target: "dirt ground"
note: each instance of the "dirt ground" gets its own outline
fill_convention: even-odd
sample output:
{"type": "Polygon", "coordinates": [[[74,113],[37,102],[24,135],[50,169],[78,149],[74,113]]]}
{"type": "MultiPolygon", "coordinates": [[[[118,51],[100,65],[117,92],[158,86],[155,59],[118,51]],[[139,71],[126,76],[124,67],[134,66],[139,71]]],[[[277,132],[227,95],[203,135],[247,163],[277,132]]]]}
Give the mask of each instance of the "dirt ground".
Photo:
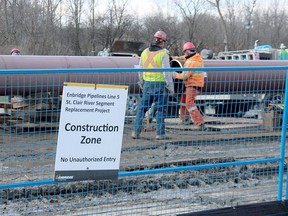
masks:
{"type": "MultiPolygon", "coordinates": [[[[261,125],[250,127],[246,120],[239,123],[241,127],[227,127],[229,119],[226,119],[226,123],[216,123],[225,126],[218,130],[212,127],[207,131],[199,131],[193,125],[179,126],[176,120],[167,120],[166,130],[171,139],[159,141],[154,139],[155,131],[142,133],[139,140],[134,140],[130,137],[132,124],[131,120],[127,119],[124,132],[121,157],[120,172],[125,173],[130,171],[157,170],[166,168],[172,172],[157,172],[153,174],[129,176],[125,177],[120,176],[118,182],[102,181],[93,181],[75,182],[60,184],[37,185],[12,189],[1,189],[1,197],[2,215],[125,215],[176,215],[182,213],[267,201],[277,200],[278,190],[278,162],[259,163],[234,166],[205,167],[205,165],[259,159],[279,158],[280,144],[280,131],[269,132],[262,129],[261,125]],[[189,167],[203,164],[203,169],[172,171],[178,167],[189,167]]],[[[1,185],[25,182],[39,182],[53,178],[55,157],[57,141],[57,131],[44,131],[29,133],[12,133],[2,129],[0,138],[1,148],[1,159],[0,163],[1,179],[1,185]]],[[[216,119],[207,120],[207,125],[215,125],[216,119]]]]}

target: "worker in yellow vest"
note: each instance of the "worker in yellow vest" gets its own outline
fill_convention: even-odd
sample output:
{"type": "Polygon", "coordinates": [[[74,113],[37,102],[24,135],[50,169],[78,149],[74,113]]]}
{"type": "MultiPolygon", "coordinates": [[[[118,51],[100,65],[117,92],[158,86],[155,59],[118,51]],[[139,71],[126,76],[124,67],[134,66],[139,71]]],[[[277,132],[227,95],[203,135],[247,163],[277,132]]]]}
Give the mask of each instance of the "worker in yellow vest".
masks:
{"type": "Polygon", "coordinates": [[[173,78],[179,79],[184,81],[185,88],[185,92],[181,96],[180,100],[182,105],[180,108],[180,118],[183,122],[187,121],[187,114],[189,119],[191,118],[192,122],[202,130],[205,130],[204,121],[203,117],[197,108],[195,102],[196,96],[200,94],[201,90],[204,86],[204,82],[205,72],[203,71],[197,71],[197,68],[204,67],[203,59],[200,54],[196,52],[195,45],[191,42],[186,42],[183,46],[183,52],[185,55],[186,60],[185,61],[184,68],[191,68],[191,71],[183,71],[180,75],[180,73],[173,72],[173,78]]]}
{"type": "MultiPolygon", "coordinates": [[[[139,73],[139,84],[143,86],[143,95],[141,103],[138,108],[135,121],[134,129],[132,133],[132,139],[138,139],[143,127],[143,120],[146,113],[153,103],[155,104],[156,112],[156,139],[166,139],[168,138],[165,133],[165,123],[164,119],[168,100],[168,96],[174,94],[174,86],[173,82],[172,73],[167,71],[167,72],[150,71],[148,72],[139,73]]],[[[150,47],[147,48],[142,52],[139,64],[141,68],[170,68],[169,55],[168,51],[164,48],[167,37],[165,31],[158,31],[154,34],[153,41],[150,47]]]]}

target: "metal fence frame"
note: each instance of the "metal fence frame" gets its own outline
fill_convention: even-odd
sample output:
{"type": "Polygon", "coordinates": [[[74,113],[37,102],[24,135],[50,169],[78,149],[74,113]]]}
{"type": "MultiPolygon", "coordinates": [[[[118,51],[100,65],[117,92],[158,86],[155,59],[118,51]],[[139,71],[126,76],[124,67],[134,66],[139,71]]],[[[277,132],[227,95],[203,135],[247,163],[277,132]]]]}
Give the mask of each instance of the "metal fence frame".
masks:
{"type": "MultiPolygon", "coordinates": [[[[288,114],[287,108],[288,106],[288,67],[278,66],[272,66],[270,67],[235,67],[229,68],[225,67],[215,68],[200,68],[197,70],[202,71],[216,72],[219,71],[228,71],[232,70],[238,72],[248,70],[267,70],[271,71],[276,70],[286,70],[285,98],[282,127],[281,136],[281,144],[279,149],[280,157],[275,158],[271,158],[241,161],[242,162],[232,162],[209,164],[202,165],[186,166],[171,168],[162,168],[158,169],[137,171],[125,172],[119,172],[119,177],[124,177],[142,175],[150,175],[162,173],[183,171],[190,170],[198,170],[210,168],[242,165],[262,163],[273,162],[279,162],[278,191],[278,201],[283,201],[283,184],[285,165],[285,159],[286,133],[286,129],[288,114]]],[[[63,73],[78,72],[76,73],[95,72],[95,73],[102,72],[108,73],[115,72],[120,73],[131,72],[135,72],[152,71],[148,69],[131,68],[93,69],[86,69],[43,69],[32,70],[28,69],[24,70],[0,70],[0,74],[30,74],[53,73],[63,73]]],[[[0,184],[0,190],[7,189],[11,189],[21,187],[30,187],[43,185],[50,184],[59,184],[50,179],[39,181],[31,181],[17,183],[5,184],[0,184]]],[[[285,199],[288,200],[288,182],[286,182],[286,195],[285,199]]],[[[170,69],[165,69],[165,71],[172,71],[176,70],[172,68],[170,69]]],[[[163,71],[163,69],[153,69],[153,71],[163,71]]],[[[181,68],[182,71],[188,70],[190,69],[185,68],[181,68]]]]}

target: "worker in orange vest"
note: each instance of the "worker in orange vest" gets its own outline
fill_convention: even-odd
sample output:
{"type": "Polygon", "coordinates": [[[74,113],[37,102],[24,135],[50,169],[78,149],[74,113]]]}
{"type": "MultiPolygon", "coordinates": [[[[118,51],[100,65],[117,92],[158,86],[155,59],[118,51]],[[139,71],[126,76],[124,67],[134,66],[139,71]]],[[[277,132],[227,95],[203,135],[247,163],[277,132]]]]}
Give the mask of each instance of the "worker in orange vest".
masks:
{"type": "Polygon", "coordinates": [[[201,90],[204,86],[204,82],[205,72],[203,71],[197,71],[197,68],[204,67],[203,59],[200,54],[196,52],[195,45],[191,42],[186,42],[183,46],[183,50],[182,50],[185,55],[185,61],[184,68],[193,68],[193,71],[184,71],[181,73],[173,72],[173,78],[179,79],[184,81],[185,88],[185,92],[181,96],[180,100],[180,104],[184,104],[185,105],[180,107],[180,118],[183,122],[187,121],[187,114],[190,121],[190,117],[195,126],[200,126],[200,129],[203,130],[205,129],[204,120],[202,115],[197,108],[195,102],[196,96],[200,94],[201,90]]]}

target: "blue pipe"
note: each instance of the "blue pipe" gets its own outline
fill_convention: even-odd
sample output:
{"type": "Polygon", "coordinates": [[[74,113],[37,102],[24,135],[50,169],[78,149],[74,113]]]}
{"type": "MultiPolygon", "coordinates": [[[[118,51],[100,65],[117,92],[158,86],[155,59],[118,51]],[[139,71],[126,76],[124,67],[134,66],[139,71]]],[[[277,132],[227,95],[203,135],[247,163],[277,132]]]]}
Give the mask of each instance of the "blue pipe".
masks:
{"type": "MultiPolygon", "coordinates": [[[[269,159],[248,160],[246,161],[228,162],[226,163],[208,164],[201,165],[187,166],[168,168],[155,169],[151,170],[146,170],[127,172],[119,172],[118,176],[121,177],[135,176],[142,175],[149,175],[161,173],[174,172],[184,171],[191,170],[197,170],[213,168],[218,167],[224,167],[233,166],[244,165],[253,164],[273,162],[279,162],[281,158],[271,158],[269,159]]],[[[55,182],[52,180],[45,180],[41,181],[36,181],[19,183],[11,184],[4,184],[0,185],[0,190],[3,189],[31,186],[40,185],[51,184],[64,183],[68,183],[66,182],[55,182]]]]}
{"type": "MultiPolygon", "coordinates": [[[[288,69],[286,72],[286,77],[285,92],[283,117],[282,126],[281,140],[280,155],[279,175],[278,186],[278,201],[282,201],[283,185],[284,167],[285,152],[286,138],[287,116],[288,117],[287,109],[288,105],[288,89],[287,91],[288,85],[288,79],[287,77],[288,73],[288,69]]],[[[286,201],[288,196],[287,191],[288,191],[287,186],[288,185],[286,181],[286,201]]]]}
{"type": "MultiPolygon", "coordinates": [[[[110,73],[121,72],[138,72],[155,71],[159,71],[159,72],[163,71],[163,68],[154,68],[150,69],[136,68],[117,68],[116,72],[114,68],[72,68],[66,69],[60,68],[58,69],[14,69],[0,70],[0,74],[33,74],[54,73],[71,73],[75,72],[79,73],[96,72],[106,72],[110,73]]],[[[248,66],[250,67],[225,67],[197,68],[197,70],[202,71],[209,71],[213,72],[220,71],[231,71],[236,72],[251,70],[287,70],[287,66],[252,66],[254,67],[248,66]]],[[[171,72],[175,71],[175,68],[165,68],[165,71],[171,71],[171,72]]],[[[187,71],[191,70],[191,68],[181,68],[181,71],[187,71]]]]}

